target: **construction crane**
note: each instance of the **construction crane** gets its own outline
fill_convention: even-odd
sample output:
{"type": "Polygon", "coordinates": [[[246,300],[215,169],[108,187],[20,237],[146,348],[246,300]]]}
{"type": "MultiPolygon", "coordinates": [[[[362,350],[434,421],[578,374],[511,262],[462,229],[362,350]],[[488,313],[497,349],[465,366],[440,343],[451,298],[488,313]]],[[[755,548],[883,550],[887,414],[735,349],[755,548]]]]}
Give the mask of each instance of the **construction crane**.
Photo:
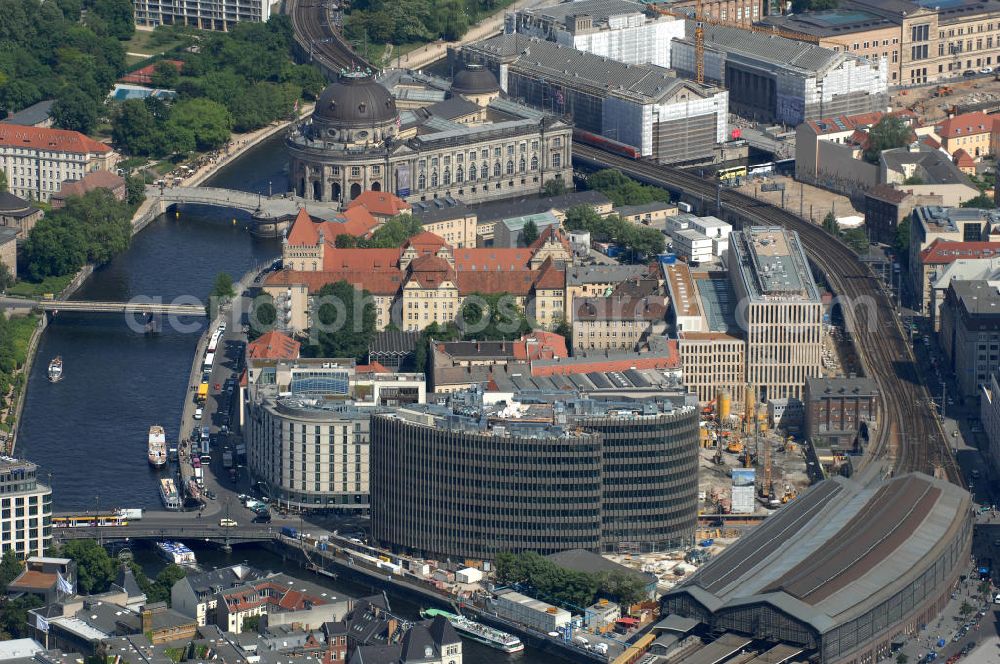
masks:
{"type": "MultiPolygon", "coordinates": [[[[813,44],[818,46],[820,40],[818,36],[793,31],[775,26],[744,24],[738,22],[706,17],[704,13],[703,0],[696,0],[693,17],[695,24],[694,40],[695,52],[695,78],[698,84],[704,84],[704,43],[705,39],[704,28],[706,23],[713,25],[749,30],[755,32],[773,35],[813,44]]],[[[681,10],[673,10],[650,1],[646,6],[656,13],[684,19],[692,18],[691,15],[681,10]]]]}
{"type": "Polygon", "coordinates": [[[696,82],[700,85],[704,85],[704,32],[703,19],[704,17],[702,0],[696,0],[695,9],[695,31],[694,35],[695,43],[695,58],[696,82]]]}

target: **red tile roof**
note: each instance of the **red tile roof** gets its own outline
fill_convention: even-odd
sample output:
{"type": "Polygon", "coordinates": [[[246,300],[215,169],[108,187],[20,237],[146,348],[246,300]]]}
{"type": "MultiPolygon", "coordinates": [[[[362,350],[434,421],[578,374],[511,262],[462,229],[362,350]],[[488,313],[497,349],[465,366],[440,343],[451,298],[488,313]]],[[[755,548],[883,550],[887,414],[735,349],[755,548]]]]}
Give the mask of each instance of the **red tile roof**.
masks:
{"type": "Polygon", "coordinates": [[[517,296],[528,296],[532,290],[537,272],[526,269],[512,271],[503,271],[481,272],[473,271],[457,272],[455,276],[460,295],[465,295],[477,292],[482,293],[507,293],[517,296]]]}
{"type": "Polygon", "coordinates": [[[371,214],[382,217],[390,217],[410,212],[412,208],[410,204],[389,192],[365,191],[349,203],[346,210],[362,207],[368,210],[371,214]]]}
{"type": "Polygon", "coordinates": [[[113,191],[125,188],[125,179],[109,171],[99,170],[88,173],[80,180],[69,180],[63,181],[60,187],[60,191],[51,196],[56,199],[63,199],[73,196],[81,196],[89,191],[99,188],[105,188],[113,191]]]}
{"type": "Polygon", "coordinates": [[[410,237],[403,245],[404,251],[407,247],[411,247],[416,251],[420,253],[434,253],[442,247],[447,246],[446,241],[439,236],[428,231],[424,231],[410,237]]]}
{"type": "Polygon", "coordinates": [[[319,232],[323,223],[312,219],[305,208],[300,208],[287,235],[287,240],[288,244],[302,246],[307,245],[312,246],[317,244],[319,236],[319,232]]]}
{"type": "Polygon", "coordinates": [[[402,284],[402,275],[397,271],[388,272],[352,271],[302,271],[283,270],[272,274],[265,280],[265,286],[277,286],[304,285],[310,294],[318,292],[323,286],[343,280],[358,288],[366,290],[375,295],[393,295],[398,292],[402,284]]]}
{"type": "Polygon", "coordinates": [[[971,155],[964,149],[960,147],[953,155],[953,162],[960,168],[975,168],[975,161],[971,155]]]}
{"type": "Polygon", "coordinates": [[[254,359],[297,359],[299,355],[301,344],[287,335],[277,331],[270,331],[247,345],[246,353],[249,358],[254,359]]]}
{"type": "Polygon", "coordinates": [[[535,330],[523,336],[514,346],[514,358],[521,361],[528,360],[564,358],[569,356],[564,336],[542,330],[535,330]]]}
{"type": "MultiPolygon", "coordinates": [[[[146,66],[122,76],[119,81],[126,83],[145,84],[150,84],[152,81],[152,76],[158,63],[154,63],[146,66]]],[[[179,60],[163,60],[174,65],[179,72],[183,68],[183,62],[179,60]]]]}
{"type": "Polygon", "coordinates": [[[398,272],[400,250],[396,248],[356,249],[342,249],[327,247],[324,253],[324,270],[333,271],[378,272],[398,272]]]}
{"type": "Polygon", "coordinates": [[[459,271],[505,271],[526,269],[534,252],[529,248],[470,248],[468,249],[454,249],[455,268],[459,271]]]}
{"type": "Polygon", "coordinates": [[[558,269],[550,256],[539,267],[535,283],[536,288],[549,290],[565,288],[565,270],[558,269]]]}
{"type": "Polygon", "coordinates": [[[935,126],[935,131],[940,137],[945,139],[979,134],[992,131],[993,119],[981,112],[973,112],[952,117],[945,120],[935,126]]]}
{"type": "Polygon", "coordinates": [[[23,126],[4,123],[0,123],[0,145],[14,147],[81,154],[88,153],[106,154],[112,151],[110,147],[92,139],[78,132],[66,130],[23,126]]]}
{"type": "Polygon", "coordinates": [[[363,237],[369,235],[373,230],[379,226],[379,220],[375,218],[369,210],[363,207],[354,207],[344,211],[342,215],[345,220],[342,224],[339,224],[340,228],[336,228],[336,224],[331,224],[336,234],[332,239],[333,242],[338,234],[346,234],[358,237],[363,237]]]}
{"type": "Polygon", "coordinates": [[[922,264],[926,265],[935,264],[949,264],[959,259],[990,258],[1000,256],[1000,242],[957,242],[938,239],[921,251],[920,258],[922,264]]]}

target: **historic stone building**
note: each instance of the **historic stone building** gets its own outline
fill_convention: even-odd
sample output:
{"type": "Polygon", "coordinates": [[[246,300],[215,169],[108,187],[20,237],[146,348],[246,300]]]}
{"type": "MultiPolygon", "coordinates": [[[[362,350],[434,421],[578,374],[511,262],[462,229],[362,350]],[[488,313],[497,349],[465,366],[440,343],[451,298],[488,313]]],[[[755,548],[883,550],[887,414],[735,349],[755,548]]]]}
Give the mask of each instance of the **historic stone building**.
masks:
{"type": "Polygon", "coordinates": [[[493,74],[480,68],[459,72],[452,83],[451,98],[426,108],[400,112],[391,93],[366,72],[347,72],[321,94],[313,114],[290,133],[286,141],[290,156],[290,178],[298,194],[310,200],[349,202],[366,190],[389,191],[412,202],[453,196],[470,203],[540,192],[545,182],[555,179],[571,180],[571,127],[556,118],[500,98],[500,88],[493,74]]]}

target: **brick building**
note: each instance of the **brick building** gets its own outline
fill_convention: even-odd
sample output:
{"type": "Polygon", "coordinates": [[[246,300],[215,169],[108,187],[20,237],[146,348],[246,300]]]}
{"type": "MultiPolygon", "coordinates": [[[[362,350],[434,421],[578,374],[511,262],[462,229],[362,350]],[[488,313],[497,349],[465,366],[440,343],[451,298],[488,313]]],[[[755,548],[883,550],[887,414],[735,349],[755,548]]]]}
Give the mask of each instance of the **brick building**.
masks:
{"type": "Polygon", "coordinates": [[[852,376],[848,377],[825,378],[817,377],[807,379],[805,397],[806,437],[822,447],[835,447],[844,449],[852,445],[862,422],[874,422],[877,417],[879,394],[877,386],[872,379],[852,376]]]}

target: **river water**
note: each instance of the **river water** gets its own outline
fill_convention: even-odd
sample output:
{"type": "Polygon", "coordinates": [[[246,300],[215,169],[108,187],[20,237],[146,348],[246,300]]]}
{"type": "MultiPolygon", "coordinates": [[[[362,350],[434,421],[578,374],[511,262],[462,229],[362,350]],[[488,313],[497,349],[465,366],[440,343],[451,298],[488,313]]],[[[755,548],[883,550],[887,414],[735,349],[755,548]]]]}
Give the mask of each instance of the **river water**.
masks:
{"type": "MultiPolygon", "coordinates": [[[[193,357],[204,322],[195,320],[189,331],[175,331],[165,320],[161,334],[150,336],[126,323],[121,315],[56,314],[41,339],[30,377],[16,453],[37,463],[51,479],[55,512],[117,507],[161,508],[154,475],[145,459],[147,432],[152,423],[166,427],[169,440],[175,440],[193,357]],[[49,384],[46,374],[49,359],[58,355],[64,359],[64,380],[49,384]]],[[[205,299],[218,272],[225,271],[237,278],[256,265],[271,261],[280,254],[280,241],[255,239],[246,230],[247,215],[201,207],[183,209],[178,216],[164,214],[133,238],[132,246],[89,278],[73,299],[125,301],[138,296],[161,297],[168,302],[182,295],[205,299]]],[[[264,193],[287,191],[286,159],[280,137],[266,141],[217,174],[207,185],[264,193]]],[[[199,559],[209,566],[243,561],[278,571],[282,561],[256,548],[237,549],[229,556],[213,550],[198,551],[199,559]]],[[[510,661],[511,657],[466,640],[465,661],[478,664],[510,661]]],[[[541,664],[543,655],[530,650],[514,657],[522,664],[541,664]]],[[[399,599],[392,604],[403,615],[413,618],[418,608],[399,599]]],[[[354,596],[370,593],[368,589],[334,583],[339,591],[354,596]]],[[[156,561],[147,557],[144,564],[155,574],[156,561]]]]}

